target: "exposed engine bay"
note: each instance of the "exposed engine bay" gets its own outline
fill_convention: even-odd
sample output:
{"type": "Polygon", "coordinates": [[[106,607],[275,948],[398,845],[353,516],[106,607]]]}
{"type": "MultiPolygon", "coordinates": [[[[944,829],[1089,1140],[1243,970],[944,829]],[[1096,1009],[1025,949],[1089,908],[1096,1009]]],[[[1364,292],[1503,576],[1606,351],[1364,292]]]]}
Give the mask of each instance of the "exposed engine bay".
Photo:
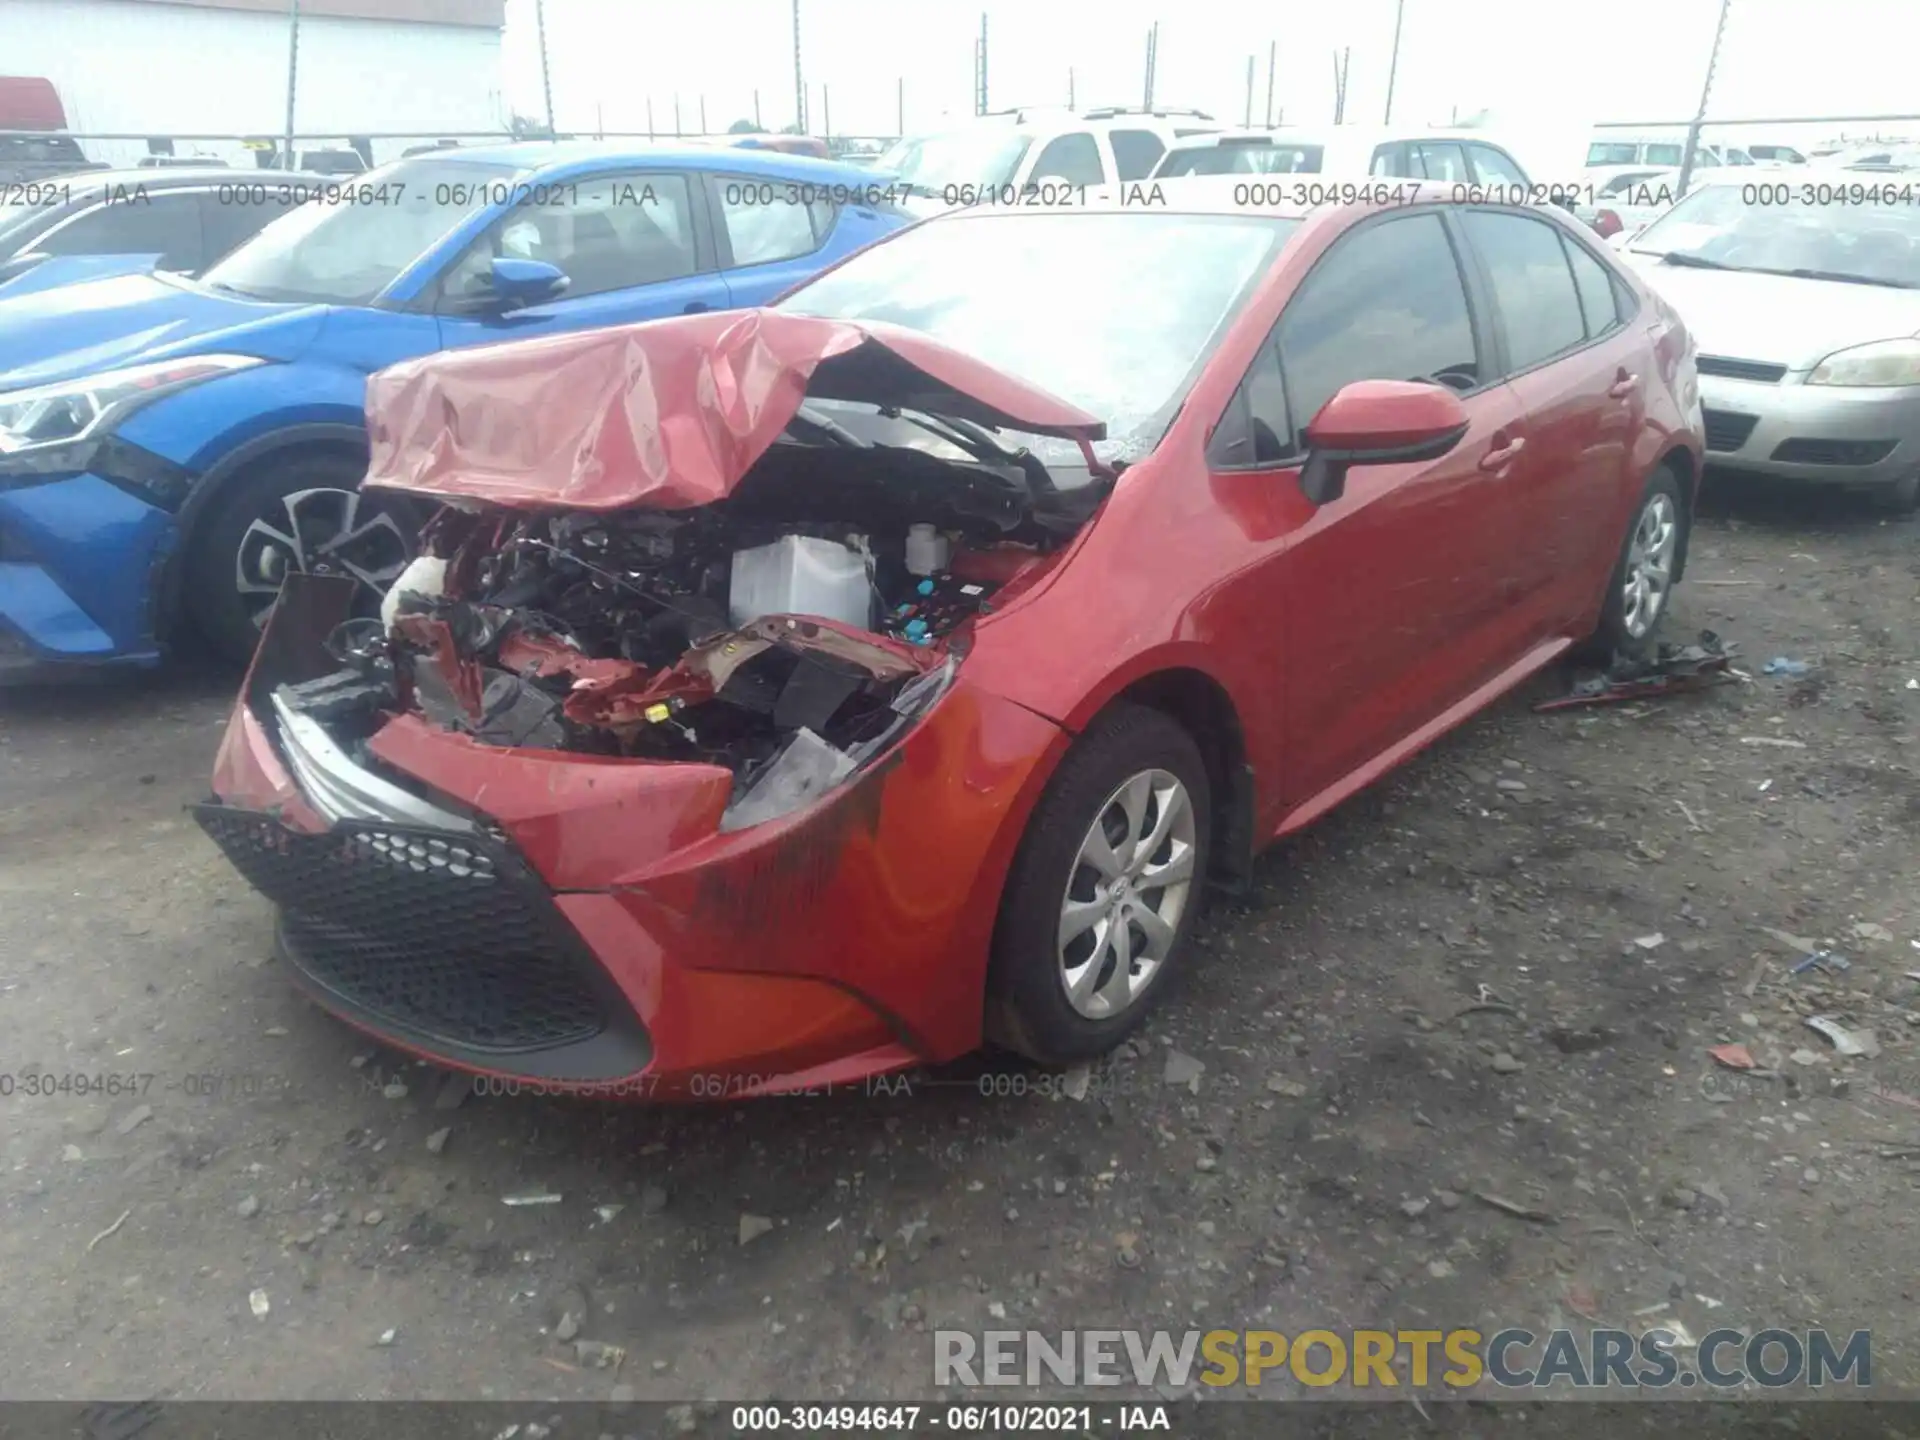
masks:
{"type": "Polygon", "coordinates": [[[689,509],[525,510],[476,505],[444,508],[423,532],[423,552],[393,586],[380,617],[346,621],[327,643],[341,671],[278,690],[277,701],[320,722],[338,745],[357,749],[391,714],[408,711],[484,744],[721,765],[736,776],[725,829],[781,814],[836,784],[888,745],[945,691],[975,622],[1001,592],[1069,539],[1104,492],[1035,496],[1032,457],[1005,451],[962,462],[892,445],[794,440],[773,446],[727,499],[689,509]]]}

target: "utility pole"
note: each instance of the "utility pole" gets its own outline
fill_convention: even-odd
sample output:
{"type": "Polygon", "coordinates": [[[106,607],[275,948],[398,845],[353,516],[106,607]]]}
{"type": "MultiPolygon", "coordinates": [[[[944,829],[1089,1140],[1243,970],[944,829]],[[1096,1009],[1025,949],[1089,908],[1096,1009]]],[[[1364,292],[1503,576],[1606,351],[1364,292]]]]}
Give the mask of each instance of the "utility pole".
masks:
{"type": "Polygon", "coordinates": [[[792,0],[792,20],[796,121],[800,133],[807,133],[807,96],[803,76],[801,42],[801,21],[800,0],[792,0]]]}
{"type": "Polygon", "coordinates": [[[1266,127],[1270,129],[1274,127],[1273,109],[1275,94],[1275,83],[1277,60],[1277,41],[1270,41],[1266,101],[1263,113],[1266,127]]]}
{"type": "Polygon", "coordinates": [[[1384,123],[1391,124],[1395,84],[1397,76],[1397,66],[1404,16],[1405,0],[1397,0],[1395,26],[1385,104],[1384,123]]]}
{"type": "Polygon", "coordinates": [[[656,135],[652,97],[649,95],[647,99],[647,131],[649,140],[654,139],[656,135]]]}
{"type": "Polygon", "coordinates": [[[896,88],[897,92],[896,101],[896,138],[904,136],[906,132],[904,120],[904,77],[897,77],[896,88]]]}
{"type": "Polygon", "coordinates": [[[1350,46],[1343,51],[1335,51],[1333,58],[1335,82],[1334,124],[1338,125],[1344,122],[1345,106],[1350,55],[1350,46]]]}
{"type": "Polygon", "coordinates": [[[1158,23],[1156,20],[1148,31],[1147,42],[1143,102],[1143,109],[1151,111],[1153,107],[1157,50],[1158,23]]]}
{"type": "Polygon", "coordinates": [[[1075,69],[1070,66],[1068,70],[1067,103],[1069,110],[1076,109],[1075,69]]]}
{"type": "Polygon", "coordinates": [[[1717,63],[1730,9],[1731,0],[1721,0],[1721,4],[1698,108],[1688,129],[1680,174],[1677,184],[1678,197],[1686,196],[1692,175],[1701,129],[1708,106],[1717,63]]]}
{"type": "Polygon", "coordinates": [[[674,134],[676,138],[681,137],[682,133],[681,115],[678,95],[676,91],[673,98],[674,134]]]}
{"type": "Polygon", "coordinates": [[[1245,108],[1243,124],[1244,128],[1251,129],[1252,108],[1255,84],[1255,57],[1250,54],[1247,61],[1245,108]]]}
{"type": "Polygon", "coordinates": [[[536,22],[547,124],[549,138],[554,138],[557,134],[550,75],[549,59],[544,18],[544,0],[536,0],[536,22]]]}
{"type": "Polygon", "coordinates": [[[699,98],[700,133],[703,137],[709,133],[704,93],[699,98]]]}
{"type": "Polygon", "coordinates": [[[295,170],[295,106],[300,15],[299,0],[291,0],[289,14],[289,51],[283,169],[295,170]]]}
{"type": "Polygon", "coordinates": [[[831,122],[829,87],[823,81],[822,90],[822,113],[823,117],[820,136],[823,140],[831,137],[833,133],[831,122]]]}
{"type": "Polygon", "coordinates": [[[984,10],[981,14],[980,32],[975,44],[975,97],[976,115],[987,114],[989,101],[988,72],[988,16],[984,10]]]}
{"type": "Polygon", "coordinates": [[[760,93],[757,88],[753,91],[754,101],[753,117],[756,130],[763,129],[761,114],[760,93]]]}

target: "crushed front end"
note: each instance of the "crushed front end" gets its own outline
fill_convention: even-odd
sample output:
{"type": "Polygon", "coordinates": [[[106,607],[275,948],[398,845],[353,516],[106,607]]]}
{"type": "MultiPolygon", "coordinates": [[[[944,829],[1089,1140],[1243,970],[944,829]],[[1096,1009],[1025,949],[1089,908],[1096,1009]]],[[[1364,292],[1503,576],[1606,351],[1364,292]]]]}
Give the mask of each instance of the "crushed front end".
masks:
{"type": "Polygon", "coordinates": [[[312,998],[353,1025],[440,1063],[593,1093],[692,1098],[815,1089],[962,1053],[979,1043],[984,968],[1001,883],[1035,788],[1066,742],[1050,721],[967,683],[965,657],[982,611],[1042,578],[1084,517],[1037,525],[1018,468],[822,438],[805,426],[737,455],[713,497],[598,496],[591,505],[474,498],[419,486],[447,501],[378,621],[349,619],[350,581],[293,576],[270,617],[197,819],[245,878],[277,907],[279,952],[312,998]]]}

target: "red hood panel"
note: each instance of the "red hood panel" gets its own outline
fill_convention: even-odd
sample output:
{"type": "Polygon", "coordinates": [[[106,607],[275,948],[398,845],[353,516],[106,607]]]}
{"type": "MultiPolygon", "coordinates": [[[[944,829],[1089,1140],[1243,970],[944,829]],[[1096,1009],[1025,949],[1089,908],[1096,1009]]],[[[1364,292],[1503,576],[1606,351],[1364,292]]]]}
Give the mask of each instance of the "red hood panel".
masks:
{"type": "Polygon", "coordinates": [[[437,354],[399,364],[371,376],[366,394],[372,459],[367,484],[444,498],[478,500],[506,507],[608,510],[641,504],[669,510],[699,506],[725,497],[785,428],[805,397],[913,408],[995,426],[1089,442],[1105,438],[1104,424],[1068,403],[913,330],[760,310],[687,316],[437,354]]]}

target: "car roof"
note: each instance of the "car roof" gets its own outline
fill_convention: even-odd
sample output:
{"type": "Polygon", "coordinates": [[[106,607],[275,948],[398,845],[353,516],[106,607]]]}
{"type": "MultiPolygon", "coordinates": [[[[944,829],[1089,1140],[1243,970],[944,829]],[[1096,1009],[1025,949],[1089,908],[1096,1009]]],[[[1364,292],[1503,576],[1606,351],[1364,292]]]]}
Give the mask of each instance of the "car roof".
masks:
{"type": "Polygon", "coordinates": [[[647,143],[592,141],[530,141],[434,151],[411,157],[407,164],[431,159],[444,164],[504,165],[523,172],[549,174],[557,178],[570,173],[584,174],[629,166],[657,166],[664,169],[710,169],[722,162],[731,171],[774,178],[842,180],[857,173],[863,183],[872,180],[872,169],[769,149],[668,140],[647,143]]]}
{"type": "MultiPolygon", "coordinates": [[[[1238,175],[1182,176],[1086,187],[1084,202],[1065,208],[1042,206],[956,206],[922,223],[937,224],[962,216],[1097,213],[1209,215],[1234,215],[1270,219],[1301,219],[1323,210],[1350,209],[1369,211],[1417,203],[1454,201],[1460,187],[1452,183],[1401,177],[1338,173],[1265,177],[1238,175]]],[[[1564,209],[1543,201],[1516,207],[1564,217],[1564,209]]]]}

